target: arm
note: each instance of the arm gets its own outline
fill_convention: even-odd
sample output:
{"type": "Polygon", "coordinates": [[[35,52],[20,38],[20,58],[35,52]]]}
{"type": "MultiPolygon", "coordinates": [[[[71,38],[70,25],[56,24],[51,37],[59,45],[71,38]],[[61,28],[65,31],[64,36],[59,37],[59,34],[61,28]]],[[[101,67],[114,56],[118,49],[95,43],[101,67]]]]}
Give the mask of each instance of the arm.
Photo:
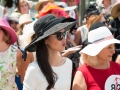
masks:
{"type": "Polygon", "coordinates": [[[38,66],[34,63],[31,63],[28,67],[26,71],[25,77],[23,83],[23,90],[36,90],[38,83],[39,85],[38,81],[39,79],[37,78],[41,75],[39,75],[40,71],[39,67],[36,67],[38,66]]]}
{"type": "Polygon", "coordinates": [[[72,90],[87,90],[87,86],[83,75],[81,71],[77,71],[73,81],[72,90]]]}
{"type": "Polygon", "coordinates": [[[81,34],[80,30],[77,29],[75,33],[75,37],[74,42],[78,45],[82,44],[81,43],[81,34]]]}
{"type": "Polygon", "coordinates": [[[22,66],[21,69],[21,81],[23,84],[25,74],[28,66],[34,59],[33,57],[33,53],[29,52],[27,52],[27,56],[26,61],[22,60],[21,65],[22,66]]]}
{"type": "Polygon", "coordinates": [[[64,50],[66,51],[62,53],[63,58],[64,57],[68,57],[67,56],[76,52],[82,48],[82,45],[77,46],[73,47],[66,49],[68,50],[64,50]]]}
{"type": "Polygon", "coordinates": [[[22,54],[20,50],[18,48],[17,53],[17,57],[16,55],[17,60],[16,67],[16,75],[21,75],[21,61],[23,61],[22,54]]]}

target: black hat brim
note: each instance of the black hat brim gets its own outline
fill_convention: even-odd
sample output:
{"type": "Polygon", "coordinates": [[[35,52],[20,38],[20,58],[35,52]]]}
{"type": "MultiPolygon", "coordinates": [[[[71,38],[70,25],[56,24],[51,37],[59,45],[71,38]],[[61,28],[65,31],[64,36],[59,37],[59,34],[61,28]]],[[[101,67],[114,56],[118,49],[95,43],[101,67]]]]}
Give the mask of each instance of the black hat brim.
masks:
{"type": "Polygon", "coordinates": [[[66,31],[68,30],[76,24],[76,20],[75,22],[71,22],[61,23],[57,24],[48,30],[41,36],[36,36],[28,46],[26,46],[25,51],[32,52],[36,51],[36,47],[35,43],[47,37],[52,34],[57,32],[63,29],[66,31]]]}

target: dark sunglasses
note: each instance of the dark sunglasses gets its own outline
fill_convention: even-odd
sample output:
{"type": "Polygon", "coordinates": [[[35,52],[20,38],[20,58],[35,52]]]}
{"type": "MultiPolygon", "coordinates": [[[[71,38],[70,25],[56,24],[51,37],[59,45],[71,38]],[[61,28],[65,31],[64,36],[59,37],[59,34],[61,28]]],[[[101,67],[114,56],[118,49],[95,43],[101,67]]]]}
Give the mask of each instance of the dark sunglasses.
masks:
{"type": "Polygon", "coordinates": [[[66,38],[67,34],[66,30],[65,32],[57,32],[51,35],[56,35],[57,38],[60,42],[63,38],[66,38]]]}

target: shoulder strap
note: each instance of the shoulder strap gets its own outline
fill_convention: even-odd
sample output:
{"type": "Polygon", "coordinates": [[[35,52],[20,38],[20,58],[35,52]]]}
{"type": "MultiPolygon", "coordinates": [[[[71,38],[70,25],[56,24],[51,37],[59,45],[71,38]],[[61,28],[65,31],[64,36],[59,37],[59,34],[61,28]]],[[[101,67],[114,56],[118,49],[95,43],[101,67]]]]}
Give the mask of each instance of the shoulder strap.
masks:
{"type": "Polygon", "coordinates": [[[75,67],[75,63],[72,62],[72,70],[71,81],[71,85],[70,90],[72,90],[72,86],[74,77],[74,72],[76,68],[75,67]]]}

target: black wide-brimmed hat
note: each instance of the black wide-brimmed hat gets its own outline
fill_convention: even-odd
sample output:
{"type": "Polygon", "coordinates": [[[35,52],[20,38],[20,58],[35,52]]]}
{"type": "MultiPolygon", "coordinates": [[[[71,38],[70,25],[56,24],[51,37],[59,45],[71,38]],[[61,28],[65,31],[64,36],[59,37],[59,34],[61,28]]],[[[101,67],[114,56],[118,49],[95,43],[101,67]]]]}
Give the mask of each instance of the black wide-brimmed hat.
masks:
{"type": "Polygon", "coordinates": [[[77,20],[74,19],[70,17],[66,18],[64,17],[60,17],[62,18],[59,18],[62,23],[68,22],[72,22],[76,21],[76,23],[72,28],[71,26],[70,33],[72,33],[72,31],[77,29],[77,20]]]}
{"type": "Polygon", "coordinates": [[[91,15],[99,15],[100,13],[99,9],[97,8],[97,4],[95,3],[90,5],[86,8],[85,13],[84,18],[85,16],[85,18],[90,16],[91,15]]]}
{"type": "Polygon", "coordinates": [[[35,32],[36,36],[29,45],[25,47],[25,52],[28,51],[28,52],[32,52],[36,51],[36,42],[37,42],[49,36],[50,35],[55,33],[63,29],[66,30],[68,30],[75,25],[76,22],[71,22],[61,23],[60,19],[56,18],[54,15],[50,14],[47,15],[37,20],[34,25],[33,28],[35,32]]]}

